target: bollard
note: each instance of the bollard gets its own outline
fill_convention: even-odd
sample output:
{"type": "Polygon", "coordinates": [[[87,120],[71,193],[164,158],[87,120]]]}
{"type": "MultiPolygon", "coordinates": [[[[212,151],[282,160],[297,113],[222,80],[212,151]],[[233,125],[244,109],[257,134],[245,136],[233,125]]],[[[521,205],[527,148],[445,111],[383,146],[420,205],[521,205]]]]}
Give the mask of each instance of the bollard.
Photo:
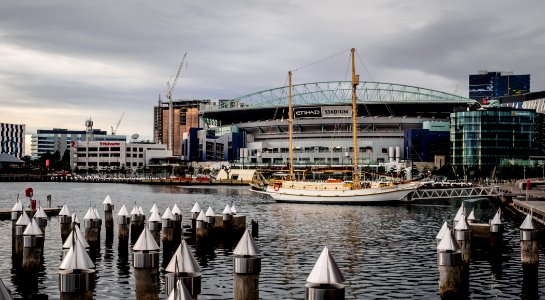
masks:
{"type": "Polygon", "coordinates": [[[111,198],[108,194],[103,202],[103,204],[105,215],[105,219],[104,217],[106,233],[108,236],[108,234],[113,235],[113,226],[114,228],[113,216],[114,204],[113,206],[111,198]]]}
{"type": "Polygon", "coordinates": [[[51,194],[49,194],[46,196],[47,202],[47,207],[50,208],[52,207],[52,201],[51,194]]]}
{"type": "Polygon", "coordinates": [[[136,290],[136,299],[159,299],[159,282],[158,278],[159,274],[159,247],[149,229],[145,227],[133,248],[133,262],[136,290]]]}
{"type": "Polygon", "coordinates": [[[39,227],[42,232],[43,237],[45,240],[45,230],[48,222],[48,218],[45,212],[41,206],[39,206],[34,216],[34,218],[39,227]]]}
{"type": "Polygon", "coordinates": [[[123,205],[117,215],[118,217],[118,239],[119,245],[118,249],[124,253],[128,251],[128,243],[130,231],[131,221],[131,216],[128,212],[125,205],[123,205]]]}
{"type": "Polygon", "coordinates": [[[465,216],[464,203],[463,201],[459,209],[453,219],[453,228],[455,228],[457,224],[457,223],[462,217],[463,215],[465,219],[465,216]]]}
{"type": "Polygon", "coordinates": [[[155,212],[159,213],[159,211],[157,205],[154,203],[152,207],[149,212],[151,213],[155,212]]]}
{"type": "Polygon", "coordinates": [[[242,215],[233,215],[232,220],[232,228],[236,231],[243,232],[241,231],[246,230],[246,216],[242,215]]]}
{"type": "Polygon", "coordinates": [[[76,214],[77,213],[72,213],[72,225],[71,223],[72,230],[76,224],[78,226],[82,227],[81,226],[79,219],[76,214]]]}
{"type": "Polygon", "coordinates": [[[43,233],[35,219],[32,219],[30,224],[28,225],[23,233],[24,242],[23,243],[23,262],[22,267],[23,271],[31,271],[37,269],[40,265],[43,246],[43,241],[44,237],[43,233]]]}
{"type": "Polygon", "coordinates": [[[16,223],[15,234],[15,249],[14,253],[16,257],[16,258],[21,259],[23,254],[24,242],[24,240],[23,235],[26,228],[31,222],[31,221],[26,212],[23,210],[20,217],[19,218],[16,223]]]}
{"type": "MultiPolygon", "coordinates": [[[[471,258],[471,231],[469,225],[463,216],[457,223],[455,230],[455,238],[458,243],[460,250],[462,254],[462,261],[465,273],[469,270],[469,265],[471,258]]],[[[465,216],[465,210],[463,210],[462,215],[465,216]]]]}
{"type": "Polygon", "coordinates": [[[257,238],[259,234],[259,224],[258,220],[253,220],[252,218],[251,223],[252,233],[252,237],[257,238]]]}
{"type": "Polygon", "coordinates": [[[183,283],[182,280],[177,279],[176,282],[177,282],[174,288],[170,293],[167,299],[168,300],[191,300],[192,298],[189,292],[183,283]]]}
{"type": "Polygon", "coordinates": [[[198,216],[200,213],[201,209],[198,203],[196,202],[191,210],[191,227],[194,232],[195,232],[196,226],[196,220],[198,216]]]}
{"type": "Polygon", "coordinates": [[[99,245],[100,231],[99,233],[100,224],[93,208],[89,208],[84,218],[85,238],[89,244],[93,248],[97,248],[99,245]]]}
{"type": "Polygon", "coordinates": [[[140,211],[139,211],[138,207],[134,206],[131,212],[131,223],[130,227],[131,239],[131,243],[133,243],[134,244],[140,235],[142,230],[140,227],[141,219],[140,211]]]}
{"type": "Polygon", "coordinates": [[[73,229],[67,238],[65,242],[62,247],[62,257],[64,258],[70,249],[73,245],[75,240],[78,240],[87,253],[90,253],[90,246],[86,240],[78,225],[75,225],[73,229]]]}
{"type": "Polygon", "coordinates": [[[448,229],[450,232],[450,227],[449,229],[447,221],[445,221],[442,226],[438,234],[436,236],[436,241],[438,246],[448,229]]]}
{"type": "Polygon", "coordinates": [[[175,218],[174,221],[174,236],[173,243],[174,245],[178,245],[181,241],[182,229],[182,213],[177,204],[174,204],[174,205],[171,211],[175,218]]]}
{"type": "Polygon", "coordinates": [[[305,300],[332,300],[334,299],[345,300],[345,288],[342,283],[345,279],[334,260],[327,247],[324,248],[322,252],[307,279],[307,283],[305,286],[305,300]]]}
{"type": "Polygon", "coordinates": [[[470,224],[472,224],[476,223],[476,219],[474,209],[473,207],[470,213],[467,218],[467,222],[470,224]]]}
{"type": "Polygon", "coordinates": [[[493,248],[497,248],[502,246],[503,240],[504,224],[502,223],[501,216],[501,209],[498,209],[498,210],[493,218],[490,222],[490,235],[491,233],[490,239],[491,247],[493,248]]]}
{"type": "Polygon", "coordinates": [[[539,230],[533,219],[531,211],[526,217],[520,227],[520,237],[521,259],[523,269],[537,269],[539,264],[539,230]]]}
{"type": "Polygon", "coordinates": [[[60,298],[61,300],[84,299],[93,299],[93,290],[95,286],[95,266],[81,243],[81,241],[74,236],[72,236],[72,245],[63,259],[59,268],[59,284],[60,298]]]}
{"type": "Polygon", "coordinates": [[[213,228],[214,220],[215,213],[211,207],[209,207],[206,212],[205,214],[206,224],[207,222],[207,227],[209,230],[213,228]]]}
{"type": "Polygon", "coordinates": [[[64,204],[59,214],[59,219],[61,234],[61,240],[63,244],[66,240],[71,231],[72,227],[71,222],[72,224],[72,217],[70,212],[66,204],[64,204]]]}
{"type": "Polygon", "coordinates": [[[196,229],[195,236],[198,238],[202,238],[208,235],[208,224],[204,211],[201,210],[196,220],[196,229]]]}
{"type": "Polygon", "coordinates": [[[174,246],[173,242],[174,238],[174,233],[175,217],[168,206],[162,217],[162,230],[163,252],[163,267],[167,264],[171,257],[174,250],[174,246]]]}
{"type": "Polygon", "coordinates": [[[236,215],[237,213],[237,211],[233,203],[230,208],[232,215],[236,215]]]}
{"type": "Polygon", "coordinates": [[[12,239],[15,239],[15,229],[17,220],[18,220],[22,213],[23,207],[21,202],[17,199],[15,204],[11,210],[12,231],[12,239]]]}
{"type": "Polygon", "coordinates": [[[233,300],[255,300],[259,299],[259,277],[261,269],[261,259],[259,256],[259,252],[248,230],[246,230],[233,252],[234,285],[233,296],[233,300]]]}
{"type": "Polygon", "coordinates": [[[439,275],[439,294],[442,299],[458,299],[463,298],[465,291],[463,287],[463,276],[462,255],[458,244],[450,229],[447,228],[437,248],[439,275]]]}
{"type": "Polygon", "coordinates": [[[165,270],[165,291],[168,295],[174,288],[178,279],[182,281],[188,290],[192,298],[196,300],[201,291],[201,276],[199,267],[185,240],[183,240],[174,254],[165,270]]]}
{"type": "Polygon", "coordinates": [[[161,216],[159,215],[158,210],[153,210],[149,219],[148,223],[148,227],[157,244],[160,245],[161,236],[162,222],[161,216]]]}
{"type": "Polygon", "coordinates": [[[100,234],[102,224],[102,220],[103,221],[101,217],[100,216],[98,209],[95,208],[97,207],[93,208],[95,215],[96,219],[94,219],[98,221],[98,230],[100,234]]]}
{"type": "Polygon", "coordinates": [[[232,227],[232,222],[233,218],[232,213],[228,204],[226,206],[222,213],[223,217],[223,229],[226,231],[230,231],[232,227]]]}

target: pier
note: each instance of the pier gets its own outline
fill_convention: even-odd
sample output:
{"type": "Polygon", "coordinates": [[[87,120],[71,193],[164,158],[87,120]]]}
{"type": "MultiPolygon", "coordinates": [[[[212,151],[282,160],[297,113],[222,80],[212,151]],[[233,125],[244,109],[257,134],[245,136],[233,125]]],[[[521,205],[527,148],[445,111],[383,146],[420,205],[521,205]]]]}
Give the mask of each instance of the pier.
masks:
{"type": "MultiPolygon", "coordinates": [[[[9,220],[11,217],[11,209],[7,208],[0,208],[0,220],[9,220]]],[[[54,216],[58,215],[61,209],[62,208],[43,208],[43,209],[47,216],[54,216]]],[[[29,208],[25,208],[25,211],[29,213],[34,212],[29,208]]]]}

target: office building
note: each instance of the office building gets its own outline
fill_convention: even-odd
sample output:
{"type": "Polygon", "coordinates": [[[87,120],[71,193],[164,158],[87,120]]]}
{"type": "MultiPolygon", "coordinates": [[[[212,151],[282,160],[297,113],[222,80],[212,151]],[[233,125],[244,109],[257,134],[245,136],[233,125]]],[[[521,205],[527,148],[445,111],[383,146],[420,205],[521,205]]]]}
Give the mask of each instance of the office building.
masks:
{"type": "Polygon", "coordinates": [[[486,105],[486,100],[493,99],[504,96],[518,95],[530,92],[530,75],[514,75],[513,72],[489,72],[485,70],[481,70],[476,74],[469,75],[469,98],[476,100],[486,105]]]}
{"type": "Polygon", "coordinates": [[[6,153],[16,157],[20,159],[25,155],[25,124],[18,124],[0,123],[0,153],[6,153]]]}

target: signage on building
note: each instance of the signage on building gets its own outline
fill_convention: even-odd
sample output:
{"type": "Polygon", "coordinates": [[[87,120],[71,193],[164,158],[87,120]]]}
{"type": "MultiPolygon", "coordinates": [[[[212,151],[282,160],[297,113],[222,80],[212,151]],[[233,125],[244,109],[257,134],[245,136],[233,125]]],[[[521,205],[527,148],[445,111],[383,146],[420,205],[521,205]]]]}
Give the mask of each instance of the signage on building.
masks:
{"type": "Polygon", "coordinates": [[[346,118],[352,116],[352,106],[324,106],[322,107],[298,107],[294,108],[294,118],[346,118]]]}
{"type": "Polygon", "coordinates": [[[120,142],[100,142],[100,146],[120,146],[120,142]]]}

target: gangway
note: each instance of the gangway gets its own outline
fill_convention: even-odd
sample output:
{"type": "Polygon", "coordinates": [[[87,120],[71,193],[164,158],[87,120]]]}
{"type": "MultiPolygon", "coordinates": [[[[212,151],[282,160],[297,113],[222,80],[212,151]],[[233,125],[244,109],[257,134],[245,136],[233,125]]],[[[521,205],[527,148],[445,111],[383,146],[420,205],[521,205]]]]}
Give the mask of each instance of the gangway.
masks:
{"type": "Polygon", "coordinates": [[[503,194],[497,186],[474,186],[472,187],[457,187],[433,189],[417,189],[410,194],[406,201],[410,202],[420,200],[443,199],[468,198],[491,197],[497,197],[503,195],[503,194]]]}

